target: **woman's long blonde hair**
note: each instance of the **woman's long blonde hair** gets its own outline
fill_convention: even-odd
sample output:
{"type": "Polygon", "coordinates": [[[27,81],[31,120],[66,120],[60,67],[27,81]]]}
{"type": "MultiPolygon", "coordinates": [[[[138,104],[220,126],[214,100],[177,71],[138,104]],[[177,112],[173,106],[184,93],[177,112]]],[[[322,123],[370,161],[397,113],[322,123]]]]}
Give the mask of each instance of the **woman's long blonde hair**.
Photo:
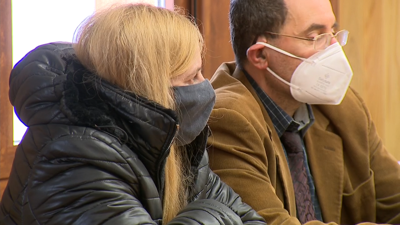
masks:
{"type": "MultiPolygon", "coordinates": [[[[74,48],[78,58],[84,66],[106,80],[126,90],[140,95],[169,108],[175,109],[175,104],[171,87],[171,78],[185,73],[193,63],[196,55],[203,52],[203,39],[197,27],[185,16],[177,12],[144,4],[125,4],[114,6],[96,13],[83,22],[76,33],[74,48]]],[[[167,224],[186,204],[186,185],[182,174],[185,169],[182,155],[177,152],[174,144],[170,150],[170,154],[167,160],[165,171],[165,184],[163,214],[163,222],[167,224]]]]}

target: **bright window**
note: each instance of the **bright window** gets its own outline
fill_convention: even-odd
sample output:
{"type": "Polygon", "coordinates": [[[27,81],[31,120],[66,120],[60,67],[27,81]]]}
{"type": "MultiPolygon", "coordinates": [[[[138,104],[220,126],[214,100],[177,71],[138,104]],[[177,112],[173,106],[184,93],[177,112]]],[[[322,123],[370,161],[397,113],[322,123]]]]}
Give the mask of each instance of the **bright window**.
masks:
{"type": "MultiPolygon", "coordinates": [[[[116,2],[144,2],[163,7],[172,8],[174,0],[100,0],[36,0],[12,0],[12,39],[13,63],[14,65],[27,53],[39,45],[50,42],[61,41],[71,42],[76,28],[86,17],[92,14],[95,10],[116,2]]],[[[13,131],[14,145],[18,145],[22,138],[26,130],[25,126],[14,113],[13,121],[14,127],[13,131]]]]}

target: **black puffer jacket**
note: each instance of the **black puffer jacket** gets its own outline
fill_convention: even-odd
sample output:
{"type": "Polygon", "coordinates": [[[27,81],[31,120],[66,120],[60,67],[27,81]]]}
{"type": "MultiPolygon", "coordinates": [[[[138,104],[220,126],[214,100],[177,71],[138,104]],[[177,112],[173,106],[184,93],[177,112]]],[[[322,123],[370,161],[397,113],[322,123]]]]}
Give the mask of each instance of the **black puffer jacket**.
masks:
{"type": "MultiPolygon", "coordinates": [[[[9,182],[2,199],[0,209],[0,224],[162,224],[163,173],[166,160],[177,129],[177,120],[174,112],[138,96],[123,91],[85,70],[74,57],[71,45],[66,43],[53,43],[41,46],[31,52],[15,66],[11,74],[10,83],[10,99],[21,119],[29,128],[17,149],[9,182]]],[[[169,224],[251,224],[264,224],[263,219],[213,173],[209,170],[207,153],[205,150],[208,131],[207,127],[188,148],[194,180],[189,192],[189,205],[169,224]]]]}

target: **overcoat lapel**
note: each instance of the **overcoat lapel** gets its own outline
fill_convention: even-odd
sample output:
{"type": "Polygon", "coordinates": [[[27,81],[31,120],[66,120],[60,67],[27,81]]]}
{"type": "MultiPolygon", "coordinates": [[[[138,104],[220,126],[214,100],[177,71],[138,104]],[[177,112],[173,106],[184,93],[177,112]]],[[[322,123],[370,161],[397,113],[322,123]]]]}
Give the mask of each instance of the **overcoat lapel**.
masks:
{"type": "MultiPolygon", "coordinates": [[[[276,154],[277,168],[276,170],[278,174],[277,181],[282,183],[282,190],[284,197],[284,203],[285,207],[291,215],[296,217],[296,209],[295,198],[292,180],[284,151],[281,144],[279,137],[275,131],[271,131],[274,127],[272,122],[264,106],[250,83],[243,72],[239,69],[237,67],[232,75],[241,82],[251,93],[257,101],[262,111],[264,119],[267,123],[267,127],[272,143],[273,149],[276,154]]],[[[276,159],[268,159],[269,162],[276,159]]]]}
{"type": "Polygon", "coordinates": [[[305,136],[305,142],[308,158],[310,168],[313,178],[319,202],[321,207],[323,219],[325,221],[340,223],[340,219],[342,200],[344,167],[343,156],[343,147],[342,140],[340,137],[329,130],[329,121],[317,108],[313,107],[313,113],[318,120],[310,127],[305,136]]]}

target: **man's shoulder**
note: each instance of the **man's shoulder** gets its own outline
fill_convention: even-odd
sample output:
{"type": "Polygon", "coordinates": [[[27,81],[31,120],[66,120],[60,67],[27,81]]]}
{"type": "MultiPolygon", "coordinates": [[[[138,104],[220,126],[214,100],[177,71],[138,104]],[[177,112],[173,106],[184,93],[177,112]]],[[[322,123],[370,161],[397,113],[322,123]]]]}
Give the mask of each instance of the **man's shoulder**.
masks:
{"type": "Polygon", "coordinates": [[[235,105],[240,104],[240,106],[246,108],[246,105],[254,105],[254,106],[258,105],[256,100],[248,88],[243,84],[241,80],[237,79],[233,74],[238,72],[236,66],[234,62],[227,62],[229,63],[224,63],[220,66],[212,77],[211,82],[216,93],[217,99],[216,108],[221,107],[233,108],[235,105]]]}
{"type": "Polygon", "coordinates": [[[265,119],[266,113],[264,110],[262,105],[247,79],[241,70],[236,68],[235,63],[224,63],[219,67],[211,81],[216,93],[216,101],[211,118],[215,119],[218,118],[219,123],[210,124],[212,128],[215,128],[216,124],[222,125],[223,124],[227,124],[230,126],[236,125],[241,126],[247,122],[253,126],[259,125],[260,129],[265,128],[265,119]],[[220,118],[224,118],[224,123],[220,118]]]}

